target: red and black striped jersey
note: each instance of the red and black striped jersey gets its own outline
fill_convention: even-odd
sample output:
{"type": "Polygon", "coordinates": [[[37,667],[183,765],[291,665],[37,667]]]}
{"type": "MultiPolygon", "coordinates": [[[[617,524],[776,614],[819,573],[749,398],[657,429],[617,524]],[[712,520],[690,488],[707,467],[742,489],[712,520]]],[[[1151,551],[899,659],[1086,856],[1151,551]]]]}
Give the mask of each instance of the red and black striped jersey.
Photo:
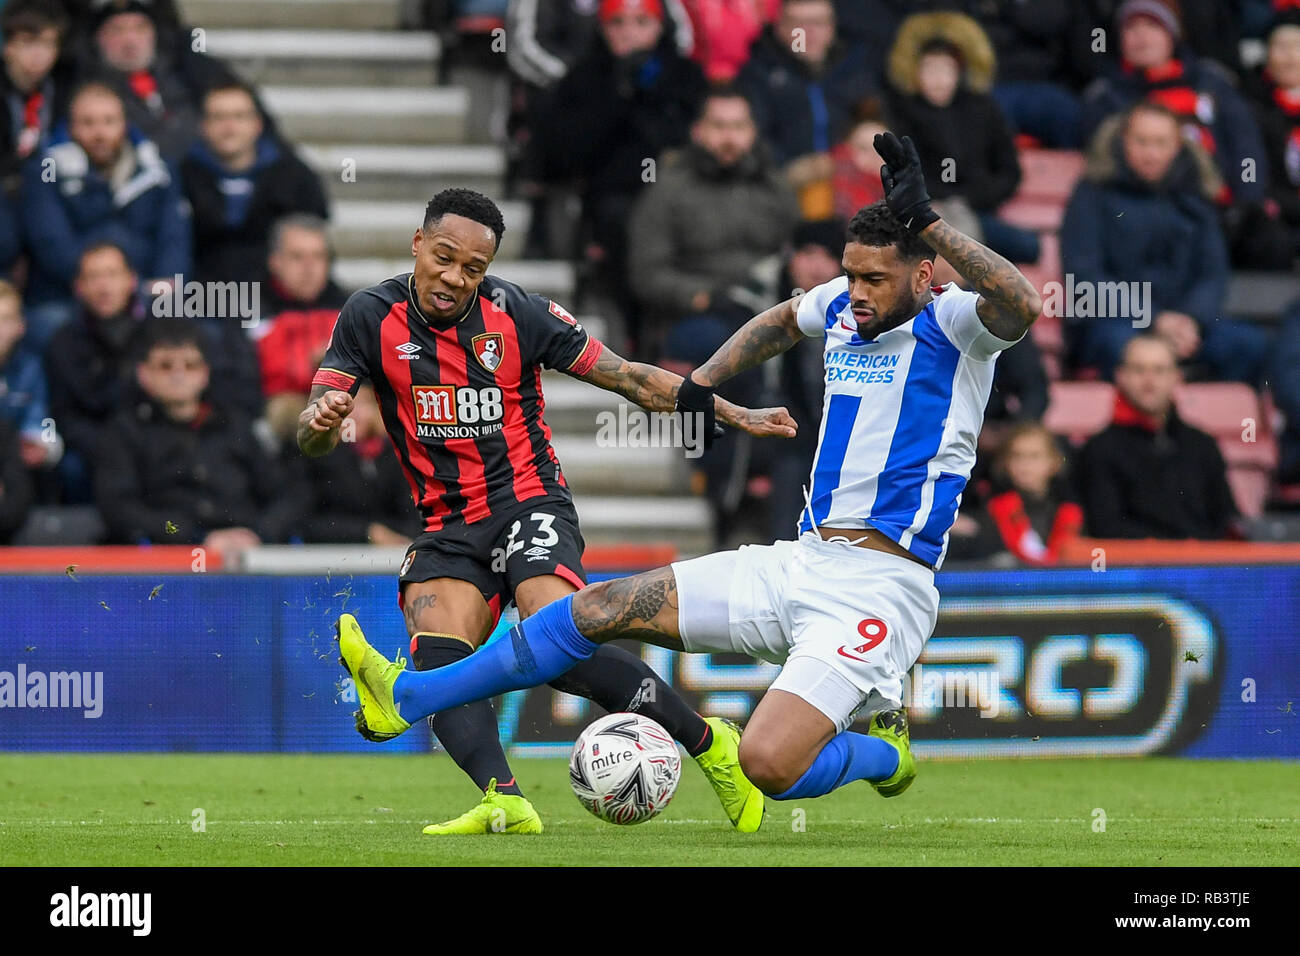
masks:
{"type": "Polygon", "coordinates": [[[373,382],[386,426],[429,532],[460,523],[474,523],[528,499],[546,495],[571,500],[543,415],[542,367],[583,374],[594,365],[603,348],[559,305],[491,275],[482,279],[475,302],[461,319],[451,323],[430,321],[418,306],[411,274],[404,274],[352,295],[342,309],[314,384],[354,393],[363,379],[373,382]]]}

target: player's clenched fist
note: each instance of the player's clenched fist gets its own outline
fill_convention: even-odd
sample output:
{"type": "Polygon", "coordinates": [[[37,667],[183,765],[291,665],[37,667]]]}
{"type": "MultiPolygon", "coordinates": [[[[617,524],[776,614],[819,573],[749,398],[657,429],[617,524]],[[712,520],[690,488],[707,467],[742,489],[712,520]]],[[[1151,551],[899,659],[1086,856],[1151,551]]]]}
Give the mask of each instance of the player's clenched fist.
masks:
{"type": "Polygon", "coordinates": [[[313,416],[309,422],[309,427],[318,432],[326,432],[338,427],[353,409],[353,398],[347,391],[331,390],[324,393],[313,405],[313,416]]]}

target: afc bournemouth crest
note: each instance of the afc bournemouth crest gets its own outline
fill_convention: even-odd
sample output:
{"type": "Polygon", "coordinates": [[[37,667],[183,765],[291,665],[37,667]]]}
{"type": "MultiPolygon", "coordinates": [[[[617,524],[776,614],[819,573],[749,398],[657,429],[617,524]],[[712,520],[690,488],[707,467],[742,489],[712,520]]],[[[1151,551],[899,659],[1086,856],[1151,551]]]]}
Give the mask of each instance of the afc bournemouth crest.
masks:
{"type": "Polygon", "coordinates": [[[493,332],[476,335],[472,340],[472,351],[479,362],[488,372],[495,372],[503,360],[504,345],[503,334],[493,332]]]}
{"type": "Polygon", "coordinates": [[[413,550],[406,554],[399,570],[399,577],[405,575],[413,564],[416,552],[413,550]]]}

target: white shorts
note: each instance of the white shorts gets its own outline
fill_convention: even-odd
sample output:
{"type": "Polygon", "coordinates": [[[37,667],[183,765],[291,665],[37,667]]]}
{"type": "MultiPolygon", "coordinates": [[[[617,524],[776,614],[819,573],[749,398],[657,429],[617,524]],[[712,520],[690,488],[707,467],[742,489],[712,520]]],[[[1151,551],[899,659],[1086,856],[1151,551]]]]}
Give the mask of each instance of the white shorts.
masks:
{"type": "Polygon", "coordinates": [[[672,564],[679,596],[679,628],[684,647],[690,653],[739,653],[785,666],[770,687],[795,694],[822,712],[842,731],[850,726],[857,711],[870,704],[869,713],[902,706],[903,678],[912,667],[935,626],[939,601],[932,570],[904,558],[806,533],[797,541],[782,541],[766,546],[753,545],[672,564]]]}

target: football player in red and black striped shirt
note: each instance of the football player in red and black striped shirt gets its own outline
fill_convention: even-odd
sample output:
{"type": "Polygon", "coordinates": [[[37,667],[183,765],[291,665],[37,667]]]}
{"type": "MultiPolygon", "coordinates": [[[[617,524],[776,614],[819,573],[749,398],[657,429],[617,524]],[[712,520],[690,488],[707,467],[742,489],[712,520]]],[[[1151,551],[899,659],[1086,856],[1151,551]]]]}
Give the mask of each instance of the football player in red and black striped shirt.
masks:
{"type": "MultiPolygon", "coordinates": [[[[416,669],[443,667],[472,653],[492,632],[504,604],[513,599],[523,618],[586,584],[581,559],[584,546],[572,500],[544,420],[541,369],[552,368],[611,390],[652,411],[672,412],[681,378],[654,366],[626,362],[592,337],[561,306],[486,273],[505,229],[500,211],[489,198],[468,190],[448,189],[434,197],[412,242],[415,270],[354,294],[344,306],[299,424],[297,441],[306,455],[324,455],[336,445],[356,389],[365,378],[373,383],[386,425],[424,520],[424,532],[410,547],[400,570],[399,589],[416,669]]],[[[697,714],[640,659],[619,648],[603,647],[596,657],[568,672],[551,686],[592,699],[610,711],[639,711],[663,724],[701,765],[733,822],[762,794],[741,774],[736,756],[738,733],[733,726],[697,714]]],[[[525,799],[503,755],[490,703],[479,702],[433,716],[430,725],[449,754],[485,793],[484,802],[458,819],[425,828],[425,833],[539,832],[542,822],[525,799]]],[[[784,409],[747,410],[718,399],[715,404],[716,420],[756,435],[793,436],[794,424],[784,409]]]]}

